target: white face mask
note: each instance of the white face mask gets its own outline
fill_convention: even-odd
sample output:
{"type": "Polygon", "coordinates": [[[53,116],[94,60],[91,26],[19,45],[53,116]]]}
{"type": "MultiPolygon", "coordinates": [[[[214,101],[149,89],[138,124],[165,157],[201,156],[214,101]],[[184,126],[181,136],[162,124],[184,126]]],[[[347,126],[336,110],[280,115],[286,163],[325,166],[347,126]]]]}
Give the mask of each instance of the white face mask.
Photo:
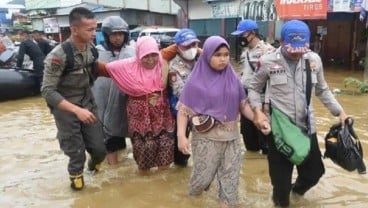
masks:
{"type": "Polygon", "coordinates": [[[191,48],[184,51],[180,49],[181,54],[184,59],[189,60],[189,61],[194,60],[194,59],[196,56],[197,52],[197,48],[195,47],[196,48],[191,48]]]}

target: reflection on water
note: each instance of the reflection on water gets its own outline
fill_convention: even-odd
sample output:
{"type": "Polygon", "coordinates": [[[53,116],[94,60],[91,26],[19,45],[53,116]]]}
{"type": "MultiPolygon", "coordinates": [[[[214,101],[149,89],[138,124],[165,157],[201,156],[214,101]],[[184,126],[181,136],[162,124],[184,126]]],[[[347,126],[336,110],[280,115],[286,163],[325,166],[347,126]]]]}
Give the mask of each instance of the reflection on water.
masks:
{"type": "MultiPolygon", "coordinates": [[[[155,207],[160,208],[174,207],[183,208],[192,207],[196,208],[217,207],[216,194],[216,184],[212,184],[210,190],[199,197],[187,197],[187,182],[190,176],[190,168],[173,168],[167,171],[146,176],[137,176],[135,163],[132,158],[131,148],[126,149],[121,153],[120,162],[116,167],[108,167],[105,163],[102,171],[94,176],[87,172],[85,173],[86,189],[80,192],[70,191],[66,169],[67,159],[60,150],[55,136],[56,132],[54,122],[43,100],[39,97],[0,103],[0,183],[1,187],[0,200],[0,208],[7,208],[21,207],[34,208],[53,207],[64,208],[89,208],[112,207],[137,208],[155,207]]],[[[366,175],[359,175],[355,172],[346,172],[332,163],[329,159],[325,159],[326,173],[317,186],[309,191],[304,197],[291,196],[293,207],[367,207],[368,199],[366,195],[368,188],[368,180],[366,175]]],[[[271,193],[271,188],[266,160],[264,156],[254,153],[244,152],[244,157],[240,185],[240,207],[273,207],[270,199],[271,193]]],[[[368,108],[368,95],[346,95],[341,94],[336,97],[343,105],[347,113],[353,115],[356,121],[355,128],[364,146],[364,151],[368,152],[367,146],[368,138],[368,108]]],[[[320,144],[323,152],[323,138],[330,125],[338,120],[332,117],[316,98],[313,103],[317,116],[320,144]]],[[[342,88],[342,79],[347,76],[362,76],[360,72],[355,73],[338,70],[330,70],[326,72],[331,88],[342,88]]]]}

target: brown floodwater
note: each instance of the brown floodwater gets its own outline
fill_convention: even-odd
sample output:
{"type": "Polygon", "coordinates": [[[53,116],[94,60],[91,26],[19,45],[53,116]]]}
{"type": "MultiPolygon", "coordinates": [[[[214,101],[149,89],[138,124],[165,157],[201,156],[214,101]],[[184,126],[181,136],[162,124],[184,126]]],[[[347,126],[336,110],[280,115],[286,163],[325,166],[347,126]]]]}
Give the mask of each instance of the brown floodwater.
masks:
{"type": "MultiPolygon", "coordinates": [[[[94,175],[88,172],[85,173],[86,188],[80,192],[71,191],[66,167],[68,159],[59,149],[54,121],[41,97],[34,97],[19,100],[0,103],[0,208],[47,208],[51,207],[64,208],[152,208],[210,208],[217,207],[216,192],[216,183],[212,184],[209,191],[198,197],[188,197],[187,192],[187,184],[191,171],[191,162],[188,168],[181,168],[173,167],[166,171],[153,173],[147,176],[138,175],[136,165],[132,157],[132,151],[130,147],[121,152],[118,165],[111,167],[104,163],[102,171],[94,175]]],[[[356,208],[368,206],[368,175],[360,175],[356,172],[348,172],[340,168],[328,159],[324,159],[326,171],[319,184],[306,193],[304,197],[291,197],[292,207],[347,207],[356,208]]],[[[263,208],[272,207],[271,196],[271,187],[269,178],[266,158],[260,154],[244,151],[240,185],[240,207],[263,208]]],[[[368,94],[360,95],[349,93],[335,95],[344,107],[346,112],[355,118],[355,129],[363,144],[365,152],[368,152],[368,121],[368,94]]],[[[330,125],[338,121],[321,104],[318,99],[314,99],[313,103],[316,113],[320,146],[324,153],[324,146],[323,139],[330,125]]],[[[342,81],[347,75],[363,79],[363,72],[337,69],[328,69],[325,74],[331,89],[338,88],[351,92],[352,88],[344,88],[342,81]]]]}

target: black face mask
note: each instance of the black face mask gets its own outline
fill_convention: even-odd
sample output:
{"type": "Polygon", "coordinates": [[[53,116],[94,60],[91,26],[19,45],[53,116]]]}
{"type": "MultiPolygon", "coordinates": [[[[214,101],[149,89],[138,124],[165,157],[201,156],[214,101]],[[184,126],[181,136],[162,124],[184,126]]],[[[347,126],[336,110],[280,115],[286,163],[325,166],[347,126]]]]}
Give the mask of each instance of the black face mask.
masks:
{"type": "Polygon", "coordinates": [[[249,43],[249,42],[246,37],[240,37],[239,39],[239,43],[240,47],[247,47],[249,43]]]}
{"type": "Polygon", "coordinates": [[[245,37],[243,37],[243,36],[239,38],[239,45],[242,47],[247,47],[249,43],[248,39],[247,41],[248,37],[252,34],[250,33],[245,37]]]}

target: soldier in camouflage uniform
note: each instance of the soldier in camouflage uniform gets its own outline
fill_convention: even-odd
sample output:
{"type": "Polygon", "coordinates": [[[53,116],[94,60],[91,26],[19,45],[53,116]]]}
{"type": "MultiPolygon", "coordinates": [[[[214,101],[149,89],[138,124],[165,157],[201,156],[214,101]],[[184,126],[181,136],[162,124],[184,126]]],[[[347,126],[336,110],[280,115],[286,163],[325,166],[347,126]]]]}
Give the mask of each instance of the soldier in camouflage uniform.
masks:
{"type": "Polygon", "coordinates": [[[93,65],[96,58],[92,50],[95,47],[90,43],[94,40],[97,23],[93,13],[87,9],[81,7],[77,7],[72,10],[69,15],[69,20],[71,32],[70,38],[63,43],[57,46],[50,52],[45,61],[45,69],[43,83],[41,90],[42,95],[49,106],[54,117],[57,129],[57,137],[59,141],[60,147],[69,158],[68,169],[71,182],[71,188],[75,190],[80,190],[84,188],[83,171],[86,158],[85,151],[89,153],[91,158],[88,162],[88,169],[92,171],[98,170],[100,163],[105,159],[106,151],[103,141],[104,136],[102,126],[96,117],[97,113],[97,107],[92,94],[91,87],[93,83],[93,65]],[[70,44],[74,58],[73,67],[69,65],[68,56],[62,44],[70,44]]]}
{"type": "MultiPolygon", "coordinates": [[[[106,148],[108,153],[106,157],[108,164],[113,165],[118,163],[118,151],[126,147],[126,143],[125,138],[128,133],[128,127],[126,107],[127,103],[127,97],[116,85],[110,78],[104,77],[98,77],[92,89],[98,108],[98,116],[104,125],[105,141],[106,148]]],[[[129,36],[128,25],[120,16],[109,16],[103,20],[101,29],[104,37],[104,42],[96,47],[99,53],[99,60],[107,63],[115,60],[128,58],[135,55],[135,49],[127,45],[129,36]]]]}
{"type": "MultiPolygon", "coordinates": [[[[247,89],[255,73],[257,67],[257,63],[262,55],[269,52],[274,50],[273,46],[263,41],[261,36],[258,32],[258,26],[256,22],[250,19],[245,19],[238,23],[237,30],[232,33],[232,35],[240,36],[240,45],[243,50],[241,57],[242,75],[241,79],[245,89],[247,89]]],[[[257,129],[253,122],[241,115],[241,133],[242,133],[245,146],[248,151],[257,151],[261,150],[263,154],[267,154],[268,150],[267,143],[265,136],[257,129]]],[[[266,91],[266,87],[262,94],[263,108],[264,112],[268,113],[269,104],[266,91]]]]}
{"type": "MultiPolygon", "coordinates": [[[[184,28],[177,32],[175,36],[175,41],[177,48],[177,53],[175,57],[169,62],[169,83],[171,92],[170,93],[170,103],[172,112],[176,117],[176,104],[182,90],[187,79],[193,68],[197,58],[198,54],[198,48],[199,40],[196,35],[194,31],[190,29],[184,28]]],[[[181,166],[186,166],[188,161],[189,155],[185,155],[178,150],[177,142],[177,138],[175,134],[174,157],[174,164],[181,166]]],[[[187,132],[189,135],[189,128],[187,132]]]]}

